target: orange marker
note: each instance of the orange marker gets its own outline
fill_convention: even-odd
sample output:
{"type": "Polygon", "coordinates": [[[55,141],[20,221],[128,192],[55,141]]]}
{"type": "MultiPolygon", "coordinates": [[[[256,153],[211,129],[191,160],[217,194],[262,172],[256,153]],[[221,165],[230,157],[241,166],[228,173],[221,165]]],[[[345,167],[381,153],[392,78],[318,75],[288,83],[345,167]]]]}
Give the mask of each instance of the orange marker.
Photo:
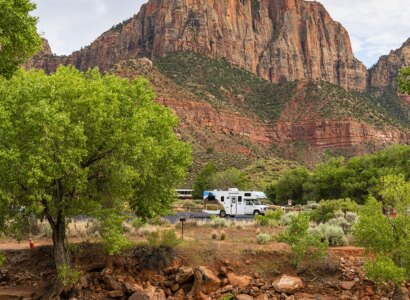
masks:
{"type": "Polygon", "coordinates": [[[30,249],[34,249],[35,247],[34,243],[33,242],[31,238],[29,241],[29,243],[30,249]]]}

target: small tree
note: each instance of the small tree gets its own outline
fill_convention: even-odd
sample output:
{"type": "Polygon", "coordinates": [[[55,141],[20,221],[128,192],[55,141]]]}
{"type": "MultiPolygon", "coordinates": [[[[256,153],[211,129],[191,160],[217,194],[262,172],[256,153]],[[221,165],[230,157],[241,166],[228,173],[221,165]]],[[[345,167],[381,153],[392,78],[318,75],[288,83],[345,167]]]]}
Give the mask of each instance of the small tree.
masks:
{"type": "Polygon", "coordinates": [[[41,40],[36,30],[37,18],[30,15],[30,13],[37,7],[31,1],[27,0],[12,1],[8,0],[0,0],[0,75],[2,75],[9,78],[17,69],[19,65],[23,63],[37,51],[40,50],[41,40]]]}
{"type": "Polygon", "coordinates": [[[211,163],[206,164],[203,168],[198,174],[194,181],[193,186],[193,197],[196,199],[202,199],[203,195],[203,192],[211,187],[210,185],[212,176],[216,174],[216,168],[214,162],[209,162],[211,163]]]}
{"type": "MultiPolygon", "coordinates": [[[[190,161],[189,146],[179,141],[173,131],[178,119],[167,109],[153,102],[154,95],[146,80],[140,79],[133,82],[110,75],[103,76],[96,70],[91,70],[84,74],[71,67],[60,67],[55,74],[48,76],[40,71],[19,71],[9,80],[0,78],[0,231],[21,228],[29,216],[47,219],[52,227],[55,263],[58,270],[70,264],[64,243],[67,218],[78,215],[106,216],[105,211],[119,213],[126,207],[130,207],[141,216],[151,216],[165,212],[170,208],[174,193],[174,188],[183,178],[190,161]]],[[[103,232],[109,239],[123,244],[124,240],[113,237],[116,232],[105,225],[103,232]]],[[[50,298],[59,294],[63,283],[57,280],[54,290],[50,292],[50,298]]],[[[117,219],[113,224],[121,224],[117,219]]],[[[111,245],[114,252],[116,247],[111,245]]]]}
{"type": "Polygon", "coordinates": [[[410,206],[410,183],[405,181],[403,176],[399,175],[389,175],[381,179],[378,191],[382,202],[371,196],[359,214],[359,220],[353,230],[354,237],[357,244],[364,247],[375,255],[375,259],[369,259],[366,265],[367,275],[372,279],[379,282],[393,281],[396,285],[398,291],[402,281],[409,278],[410,272],[410,216],[408,210],[410,206]],[[389,212],[394,209],[397,211],[397,216],[389,214],[383,214],[383,204],[389,212]]]}

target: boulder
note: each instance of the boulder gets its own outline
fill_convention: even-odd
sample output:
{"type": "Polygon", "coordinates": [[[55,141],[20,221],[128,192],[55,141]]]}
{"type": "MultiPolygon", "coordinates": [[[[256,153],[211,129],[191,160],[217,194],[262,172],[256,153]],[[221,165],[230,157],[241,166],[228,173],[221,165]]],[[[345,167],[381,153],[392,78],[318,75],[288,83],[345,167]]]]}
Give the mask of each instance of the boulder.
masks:
{"type": "Polygon", "coordinates": [[[230,284],[237,287],[242,288],[246,288],[250,284],[252,279],[250,276],[244,275],[236,275],[236,274],[231,272],[231,273],[226,274],[230,284]]]}
{"type": "Polygon", "coordinates": [[[282,293],[292,294],[303,287],[304,286],[303,282],[301,278],[297,276],[285,275],[283,275],[272,283],[273,287],[277,292],[282,293]]]}
{"type": "Polygon", "coordinates": [[[144,290],[138,291],[131,295],[128,299],[129,300],[165,300],[166,296],[164,291],[158,288],[151,286],[144,290]]]}
{"type": "Polygon", "coordinates": [[[114,277],[115,276],[109,275],[104,277],[104,284],[106,288],[106,289],[111,290],[122,290],[122,284],[117,281],[114,277]]]}
{"type": "Polygon", "coordinates": [[[350,290],[354,287],[356,283],[353,281],[344,281],[343,283],[342,281],[341,287],[346,290],[350,290]]]}
{"type": "Polygon", "coordinates": [[[126,291],[131,294],[136,292],[138,291],[142,291],[143,289],[144,288],[140,285],[136,283],[128,283],[128,282],[124,284],[126,291]]]}
{"type": "Polygon", "coordinates": [[[124,291],[122,290],[113,290],[115,291],[110,291],[107,293],[108,297],[113,298],[120,298],[124,296],[124,291]]]}
{"type": "Polygon", "coordinates": [[[240,294],[235,297],[237,300],[253,300],[255,299],[251,296],[246,294],[240,294]]]}
{"type": "Polygon", "coordinates": [[[221,282],[220,280],[212,271],[205,267],[200,266],[196,268],[195,269],[194,273],[195,279],[195,284],[200,284],[201,288],[201,291],[203,291],[206,293],[212,292],[220,287],[221,282]]]}
{"type": "Polygon", "coordinates": [[[194,275],[194,271],[192,267],[187,267],[183,266],[178,269],[178,272],[175,278],[176,282],[180,284],[182,284],[192,279],[194,275]]]}
{"type": "Polygon", "coordinates": [[[269,296],[266,294],[261,294],[259,295],[254,299],[259,300],[269,300],[269,296]]]}

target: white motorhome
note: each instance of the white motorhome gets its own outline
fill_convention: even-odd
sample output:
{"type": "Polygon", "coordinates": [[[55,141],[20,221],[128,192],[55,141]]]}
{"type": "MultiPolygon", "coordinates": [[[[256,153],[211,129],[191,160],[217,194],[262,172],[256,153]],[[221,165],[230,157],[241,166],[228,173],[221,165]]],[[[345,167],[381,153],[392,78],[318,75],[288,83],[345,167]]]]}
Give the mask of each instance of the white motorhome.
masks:
{"type": "Polygon", "coordinates": [[[221,217],[243,215],[253,215],[264,214],[269,207],[269,206],[260,204],[262,199],[267,199],[266,195],[262,192],[254,191],[240,191],[235,188],[231,188],[227,191],[216,190],[212,191],[204,191],[203,195],[204,203],[204,207],[203,212],[211,214],[215,214],[221,217]]]}

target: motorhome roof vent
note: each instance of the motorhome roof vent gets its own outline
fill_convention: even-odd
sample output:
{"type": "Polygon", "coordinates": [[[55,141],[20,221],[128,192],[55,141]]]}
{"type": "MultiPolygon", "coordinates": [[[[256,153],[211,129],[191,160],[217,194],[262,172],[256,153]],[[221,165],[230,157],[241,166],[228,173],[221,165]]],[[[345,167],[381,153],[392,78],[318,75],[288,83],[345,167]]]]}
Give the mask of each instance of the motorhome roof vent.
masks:
{"type": "Polygon", "coordinates": [[[232,192],[239,192],[239,189],[237,188],[229,188],[229,190],[227,191],[232,192]]]}

